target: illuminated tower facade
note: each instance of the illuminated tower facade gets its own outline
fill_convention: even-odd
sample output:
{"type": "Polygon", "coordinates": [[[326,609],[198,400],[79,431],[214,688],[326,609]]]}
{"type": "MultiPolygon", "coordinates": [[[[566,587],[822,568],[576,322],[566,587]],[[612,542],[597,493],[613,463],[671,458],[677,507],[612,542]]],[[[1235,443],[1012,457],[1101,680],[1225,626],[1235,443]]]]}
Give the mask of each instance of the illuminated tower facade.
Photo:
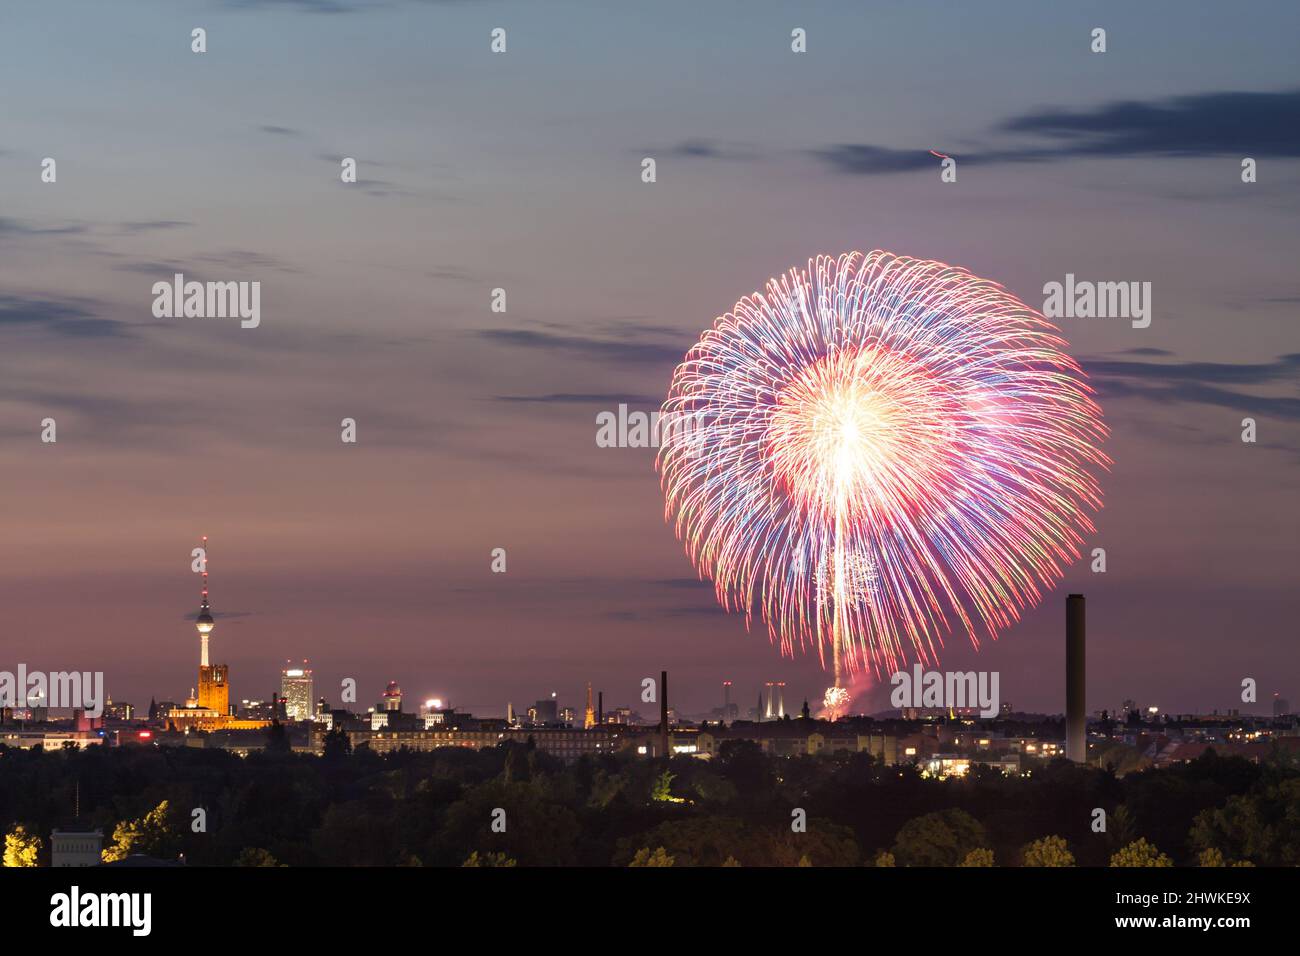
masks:
{"type": "Polygon", "coordinates": [[[209,709],[221,715],[229,714],[228,666],[224,664],[214,665],[209,664],[209,637],[215,626],[209,603],[206,550],[207,540],[206,535],[203,539],[204,555],[202,597],[200,611],[195,624],[200,638],[200,660],[197,703],[200,708],[209,709]]]}
{"type": "Polygon", "coordinates": [[[596,718],[593,706],[592,693],[592,686],[589,681],[587,685],[586,704],[586,708],[584,720],[584,729],[592,729],[596,724],[596,718]]]}
{"type": "Polygon", "coordinates": [[[390,681],[387,685],[382,699],[380,703],[380,708],[382,711],[397,712],[401,711],[402,697],[402,692],[396,681],[390,681]]]}
{"type": "Polygon", "coordinates": [[[288,720],[295,721],[312,720],[314,715],[314,691],[312,671],[304,660],[301,667],[289,663],[282,671],[280,695],[285,701],[285,715],[288,720]]]}

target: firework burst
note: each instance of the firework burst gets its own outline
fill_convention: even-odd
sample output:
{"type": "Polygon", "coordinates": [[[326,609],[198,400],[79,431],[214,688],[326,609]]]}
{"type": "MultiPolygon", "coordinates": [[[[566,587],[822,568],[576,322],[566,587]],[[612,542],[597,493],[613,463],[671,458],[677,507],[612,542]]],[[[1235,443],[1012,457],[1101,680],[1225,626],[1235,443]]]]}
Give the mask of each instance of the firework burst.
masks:
{"type": "Polygon", "coordinates": [[[1017,620],[1075,559],[1102,500],[1096,475],[1110,464],[1099,448],[1107,432],[1084,375],[1054,326],[1000,286],[954,266],[877,251],[819,258],[774,280],[717,320],[676,369],[663,412],[668,419],[695,423],[662,445],[657,462],[666,498],[666,513],[701,576],[713,580],[719,603],[751,620],[756,610],[785,655],[815,647],[825,667],[828,651],[839,689],[844,669],[896,670],[910,659],[933,662],[945,636],[958,627],[977,646],[1017,620]]]}
{"type": "Polygon", "coordinates": [[[827,689],[823,699],[823,709],[832,721],[836,720],[847,708],[852,701],[846,688],[837,685],[827,689]]]}

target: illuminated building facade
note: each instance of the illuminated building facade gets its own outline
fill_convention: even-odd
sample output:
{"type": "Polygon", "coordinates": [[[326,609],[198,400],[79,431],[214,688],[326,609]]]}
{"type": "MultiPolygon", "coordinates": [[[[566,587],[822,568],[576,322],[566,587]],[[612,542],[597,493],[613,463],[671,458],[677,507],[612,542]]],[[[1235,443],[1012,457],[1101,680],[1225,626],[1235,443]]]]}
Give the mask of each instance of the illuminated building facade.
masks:
{"type": "Polygon", "coordinates": [[[396,681],[390,681],[387,686],[380,704],[380,709],[384,711],[401,711],[402,697],[402,692],[396,681]]]}
{"type": "Polygon", "coordinates": [[[299,721],[312,720],[315,715],[314,690],[312,671],[306,666],[307,662],[303,661],[303,666],[288,666],[282,670],[280,695],[285,701],[285,718],[290,721],[299,721]]]}

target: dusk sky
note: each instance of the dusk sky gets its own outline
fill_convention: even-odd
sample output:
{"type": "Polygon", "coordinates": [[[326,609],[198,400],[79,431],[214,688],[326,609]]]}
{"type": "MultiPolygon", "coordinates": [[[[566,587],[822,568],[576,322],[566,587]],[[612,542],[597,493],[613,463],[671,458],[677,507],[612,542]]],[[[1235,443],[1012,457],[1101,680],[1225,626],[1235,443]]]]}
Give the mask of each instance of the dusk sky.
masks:
{"type": "MultiPolygon", "coordinates": [[[[318,693],[337,702],[341,678],[356,677],[362,707],[396,679],[412,700],[438,695],[479,715],[502,715],[550,693],[579,709],[588,679],[610,707],[639,704],[640,679],[669,670],[673,704],[689,715],[719,706],[724,678],[746,709],[765,680],[785,680],[788,710],[829,684],[815,657],[781,658],[761,624],[721,612],[667,524],[652,449],[596,447],[598,412],[658,407],[675,366],[717,316],[772,277],[817,255],[878,248],[967,267],[1041,309],[1044,283],[1078,279],[1152,283],[1151,327],[1114,317],[1057,320],[1097,392],[1111,433],[1098,532],[1085,546],[1107,549],[1107,574],[1078,561],[1036,609],[976,654],[961,633],[947,636],[942,667],[1000,671],[1002,699],[1023,710],[1062,711],[1065,594],[1088,596],[1088,710],[1113,709],[1127,698],[1173,711],[1268,710],[1271,693],[1300,698],[1300,345],[1297,340],[1300,185],[1300,7],[1288,0],[1237,7],[1219,3],[659,2],[252,0],[114,3],[9,2],[0,7],[0,597],[1,669],[102,670],[114,700],[185,699],[196,680],[198,588],[189,550],[210,535],[214,661],[229,663],[232,700],[269,696],[285,659],[311,659],[318,693]],[[152,286],[180,271],[187,279],[261,282],[261,327],[226,320],[154,318],[152,286]],[[933,150],[958,159],[958,182],[942,184],[933,150]],[[1240,703],[1242,678],[1259,680],[1259,705],[1240,703]],[[340,182],[340,157],[357,158],[359,182],[340,182]],[[508,573],[490,573],[490,551],[507,549],[508,573]],[[1107,53],[1089,51],[1092,28],[1107,29],[1107,53]],[[340,442],[342,418],[357,420],[357,444],[340,442]],[[190,52],[192,28],[207,29],[207,53],[190,52]],[[40,442],[43,418],[57,419],[57,444],[40,442]],[[642,157],[657,159],[657,183],[641,182],[642,157]],[[807,54],[790,52],[793,28],[807,30],[807,54]],[[41,182],[42,158],[57,159],[57,183],[41,182]],[[1242,183],[1242,158],[1258,161],[1258,182],[1242,183]],[[1258,442],[1241,442],[1242,418],[1257,420],[1258,442]],[[489,51],[495,27],[507,30],[507,53],[489,51]],[[506,289],[508,312],[490,311],[492,289],[506,289]]],[[[887,686],[857,700],[866,711],[887,708],[887,686]]]]}

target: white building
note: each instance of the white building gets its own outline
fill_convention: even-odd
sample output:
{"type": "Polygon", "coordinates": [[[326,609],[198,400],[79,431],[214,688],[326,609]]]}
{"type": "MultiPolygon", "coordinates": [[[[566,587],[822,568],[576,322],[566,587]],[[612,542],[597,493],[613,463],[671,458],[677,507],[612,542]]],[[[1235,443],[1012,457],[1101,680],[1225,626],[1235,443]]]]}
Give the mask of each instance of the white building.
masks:
{"type": "Polygon", "coordinates": [[[77,831],[63,831],[56,829],[51,833],[51,867],[77,867],[98,866],[101,861],[103,834],[101,830],[77,831]]]}

